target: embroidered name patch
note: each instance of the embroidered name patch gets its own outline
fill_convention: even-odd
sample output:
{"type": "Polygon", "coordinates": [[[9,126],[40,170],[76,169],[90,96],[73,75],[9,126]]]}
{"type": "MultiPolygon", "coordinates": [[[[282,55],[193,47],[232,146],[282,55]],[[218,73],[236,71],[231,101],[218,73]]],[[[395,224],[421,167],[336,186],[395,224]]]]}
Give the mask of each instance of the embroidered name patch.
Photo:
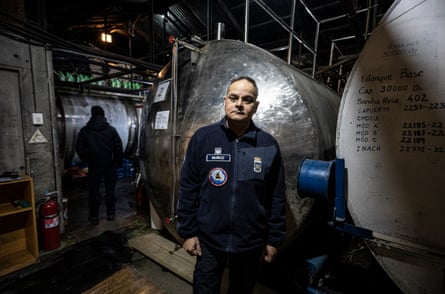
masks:
{"type": "Polygon", "coordinates": [[[208,178],[210,182],[213,186],[219,187],[224,185],[227,183],[228,177],[227,171],[225,169],[217,167],[210,170],[209,173],[208,178]]]}
{"type": "Polygon", "coordinates": [[[206,161],[209,162],[230,162],[231,160],[231,154],[207,154],[206,157],[206,161]]]}
{"type": "Polygon", "coordinates": [[[209,162],[230,162],[231,160],[231,154],[223,154],[222,152],[223,148],[218,146],[216,147],[214,147],[214,153],[212,154],[207,154],[206,157],[206,161],[209,162]]]}

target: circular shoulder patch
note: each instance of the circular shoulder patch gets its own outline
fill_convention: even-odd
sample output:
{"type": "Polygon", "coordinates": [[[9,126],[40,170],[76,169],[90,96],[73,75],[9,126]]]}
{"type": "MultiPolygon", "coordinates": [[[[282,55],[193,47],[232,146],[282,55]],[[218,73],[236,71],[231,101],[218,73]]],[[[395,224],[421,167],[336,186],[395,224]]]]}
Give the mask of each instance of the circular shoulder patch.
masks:
{"type": "Polygon", "coordinates": [[[210,170],[209,173],[208,178],[210,182],[213,186],[217,186],[217,187],[225,185],[228,179],[228,174],[226,170],[222,168],[217,167],[210,170]]]}

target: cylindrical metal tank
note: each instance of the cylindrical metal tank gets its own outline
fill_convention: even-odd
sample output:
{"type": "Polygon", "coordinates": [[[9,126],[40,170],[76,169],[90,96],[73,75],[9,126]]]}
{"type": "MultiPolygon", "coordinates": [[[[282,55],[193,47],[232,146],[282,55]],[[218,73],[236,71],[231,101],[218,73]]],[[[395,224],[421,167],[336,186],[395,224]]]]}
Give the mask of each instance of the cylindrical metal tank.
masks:
{"type": "Polygon", "coordinates": [[[371,251],[388,274],[405,293],[444,293],[445,245],[445,201],[443,184],[445,179],[445,85],[442,80],[445,75],[445,2],[441,0],[405,0],[395,2],[367,41],[348,79],[339,113],[337,135],[337,157],[344,159],[347,172],[347,200],[348,208],[356,225],[372,230],[376,240],[369,243],[371,251]]]}
{"type": "Polygon", "coordinates": [[[301,160],[307,157],[321,159],[332,159],[335,155],[335,137],[336,121],[340,99],[336,92],[302,72],[287,64],[282,60],[266,51],[253,45],[233,40],[218,40],[209,42],[199,50],[182,52],[177,63],[173,62],[172,72],[178,71],[177,88],[174,81],[166,80],[156,85],[152,96],[148,98],[143,110],[141,128],[141,167],[149,196],[158,215],[167,221],[164,225],[173,236],[180,240],[176,233],[174,219],[177,199],[178,175],[190,137],[200,127],[220,120],[224,116],[223,99],[230,80],[238,76],[248,75],[256,80],[259,90],[259,108],[253,119],[258,126],[271,133],[279,141],[284,159],[287,179],[288,229],[288,238],[292,239],[301,228],[313,205],[313,199],[301,199],[297,194],[295,178],[301,160]]]}
{"type": "Polygon", "coordinates": [[[91,107],[95,105],[101,106],[104,110],[106,119],[117,131],[121,138],[125,154],[124,155],[128,158],[134,155],[137,149],[138,139],[138,129],[139,125],[138,116],[135,103],[130,99],[126,100],[108,95],[98,95],[63,92],[57,92],[58,129],[57,130],[60,142],[60,153],[64,158],[64,163],[65,167],[69,166],[72,162],[79,162],[80,160],[75,152],[75,144],[77,136],[81,128],[86,125],[91,116],[91,107]]]}

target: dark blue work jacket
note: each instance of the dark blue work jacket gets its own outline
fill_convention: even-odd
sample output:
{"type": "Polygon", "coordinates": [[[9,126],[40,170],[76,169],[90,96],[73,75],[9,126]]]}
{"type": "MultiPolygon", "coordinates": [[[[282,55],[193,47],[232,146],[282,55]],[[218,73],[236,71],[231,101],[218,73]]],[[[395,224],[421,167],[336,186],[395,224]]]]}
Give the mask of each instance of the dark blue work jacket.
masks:
{"type": "Polygon", "coordinates": [[[225,117],[220,122],[201,128],[192,136],[180,174],[179,191],[179,198],[177,208],[178,219],[177,232],[183,239],[198,236],[200,241],[215,249],[225,252],[237,253],[256,248],[268,244],[278,248],[285,238],[285,184],[283,164],[279,146],[276,140],[269,134],[256,127],[252,122],[248,131],[239,138],[227,127],[225,117]]]}

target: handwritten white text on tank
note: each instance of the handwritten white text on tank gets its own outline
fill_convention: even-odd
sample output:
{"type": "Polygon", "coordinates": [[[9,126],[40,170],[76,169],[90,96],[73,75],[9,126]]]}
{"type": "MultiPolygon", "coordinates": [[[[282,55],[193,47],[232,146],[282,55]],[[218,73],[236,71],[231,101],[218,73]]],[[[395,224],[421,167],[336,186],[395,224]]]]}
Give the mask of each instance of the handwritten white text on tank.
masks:
{"type": "Polygon", "coordinates": [[[416,72],[414,71],[410,71],[406,68],[402,68],[401,70],[400,68],[400,74],[399,78],[401,79],[406,78],[418,78],[423,77],[424,71],[422,70],[416,72]]]}
{"type": "Polygon", "coordinates": [[[401,85],[388,85],[384,84],[379,87],[379,92],[382,93],[388,93],[401,92],[405,92],[410,90],[410,88],[407,84],[401,85]]]}
{"type": "Polygon", "coordinates": [[[382,103],[385,104],[398,104],[400,103],[399,98],[391,97],[383,97],[382,99],[382,103]]]}
{"type": "Polygon", "coordinates": [[[356,152],[377,152],[381,151],[381,146],[377,145],[363,145],[361,146],[356,146],[356,152]]]}
{"type": "Polygon", "coordinates": [[[380,81],[378,82],[391,81],[392,79],[392,74],[383,75],[379,76],[370,74],[366,75],[362,75],[361,78],[361,82],[369,82],[380,81]]]}
{"type": "MultiPolygon", "coordinates": [[[[374,130],[370,131],[372,130],[361,129],[363,130],[356,130],[355,134],[356,136],[356,142],[358,137],[359,138],[369,136],[371,135],[376,136],[378,135],[378,131],[374,130]]],[[[372,138],[373,143],[374,142],[376,142],[377,138],[372,138]]]]}
{"type": "Polygon", "coordinates": [[[360,94],[368,94],[368,95],[372,94],[373,90],[372,88],[367,88],[362,86],[361,88],[360,86],[359,93],[360,94]]]}
{"type": "Polygon", "coordinates": [[[364,123],[358,123],[357,125],[356,123],[356,128],[358,129],[362,128],[360,129],[366,129],[371,128],[378,129],[379,127],[379,125],[375,123],[374,124],[364,123]]]}
{"type": "Polygon", "coordinates": [[[388,112],[390,111],[390,107],[367,107],[363,108],[358,108],[358,113],[373,113],[384,112],[388,112]]]}
{"type": "Polygon", "coordinates": [[[377,115],[373,116],[372,115],[370,116],[357,116],[357,121],[379,121],[379,117],[377,115]]]}
{"type": "Polygon", "coordinates": [[[374,99],[376,98],[366,99],[358,98],[357,103],[358,105],[362,105],[365,104],[363,105],[374,104],[380,104],[380,100],[378,98],[374,99]]]}
{"type": "Polygon", "coordinates": [[[370,127],[370,124],[368,123],[359,123],[361,124],[356,124],[356,128],[359,128],[366,129],[370,127]]]}

